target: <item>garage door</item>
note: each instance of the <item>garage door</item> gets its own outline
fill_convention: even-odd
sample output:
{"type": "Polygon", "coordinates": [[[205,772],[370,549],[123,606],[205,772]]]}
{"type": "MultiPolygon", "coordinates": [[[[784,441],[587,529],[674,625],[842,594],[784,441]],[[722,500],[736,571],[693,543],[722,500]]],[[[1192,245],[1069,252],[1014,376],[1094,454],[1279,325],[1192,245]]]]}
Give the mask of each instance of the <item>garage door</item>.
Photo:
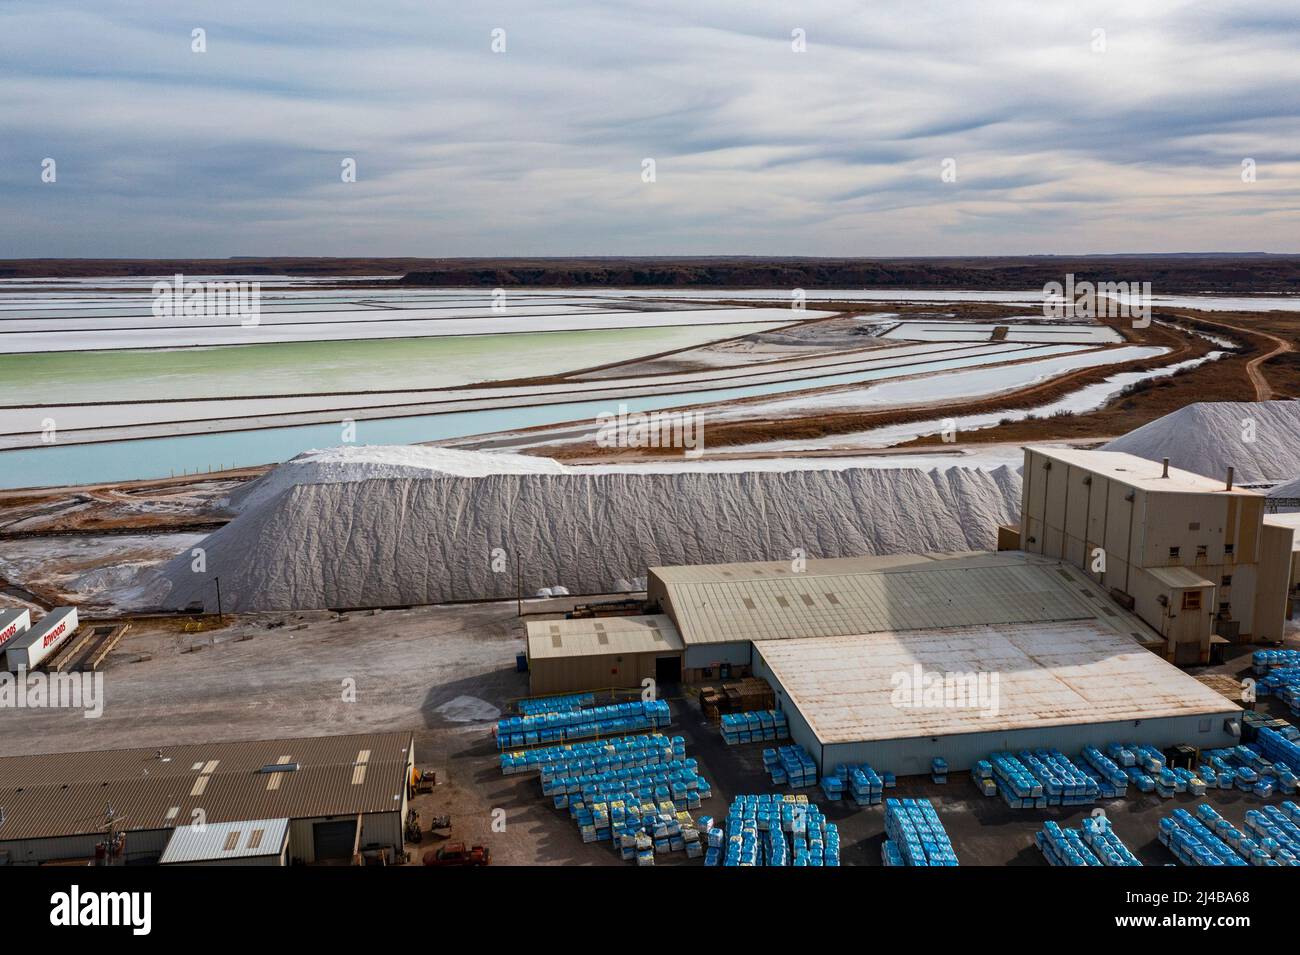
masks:
{"type": "Polygon", "coordinates": [[[314,823],[313,830],[314,855],[317,862],[333,860],[350,860],[355,842],[356,832],[356,820],[314,823]]]}

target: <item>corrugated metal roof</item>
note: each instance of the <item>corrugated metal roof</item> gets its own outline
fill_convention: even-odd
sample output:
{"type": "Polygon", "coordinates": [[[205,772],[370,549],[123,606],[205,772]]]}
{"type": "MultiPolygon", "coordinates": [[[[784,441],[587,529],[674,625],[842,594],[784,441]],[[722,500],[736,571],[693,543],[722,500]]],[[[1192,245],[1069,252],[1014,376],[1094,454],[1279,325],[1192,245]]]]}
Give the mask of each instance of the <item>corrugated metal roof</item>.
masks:
{"type": "MultiPolygon", "coordinates": [[[[1101,615],[1104,600],[1088,590],[1089,579],[1060,563],[1014,551],[935,560],[913,557],[881,569],[842,573],[828,561],[811,562],[804,573],[765,577],[752,574],[721,582],[706,576],[699,581],[688,579],[666,583],[669,602],[686,645],[865,634],[874,632],[1015,623],[1093,619],[1101,615]]],[[[767,565],[735,565],[751,568],[767,565]]]]}
{"type": "Polygon", "coordinates": [[[152,749],[109,750],[0,758],[0,806],[4,812],[0,841],[99,833],[109,803],[127,831],[171,828],[192,823],[197,810],[210,824],[253,818],[300,818],[400,810],[412,734],[393,733],[193,744],[152,749]],[[263,771],[275,764],[299,766],[297,770],[263,771]]]}
{"type": "Polygon", "coordinates": [[[246,859],[279,855],[287,842],[289,830],[289,818],[261,820],[244,820],[206,825],[201,829],[191,825],[182,825],[174,831],[158,864],[179,864],[237,858],[246,859]]]}
{"type": "Polygon", "coordinates": [[[1180,716],[1227,714],[1238,710],[1221,696],[1120,633],[1094,621],[1050,625],[1015,625],[882,633],[859,636],[773,641],[755,645],[793,705],[823,744],[899,739],[1180,716]],[[978,682],[967,684],[965,694],[927,700],[924,690],[944,675],[982,674],[985,681],[981,695],[978,682]]]}
{"type": "Polygon", "coordinates": [[[792,561],[775,561],[653,567],[648,572],[665,583],[737,582],[747,580],[760,580],[842,574],[867,573],[907,566],[922,567],[939,560],[995,557],[987,552],[969,552],[967,553],[884,555],[810,559],[805,561],[802,571],[795,571],[792,561]]]}
{"type": "Polygon", "coordinates": [[[681,651],[684,643],[668,615],[662,615],[620,616],[567,620],[531,621],[527,623],[529,659],[541,659],[599,655],[681,651]]]}
{"type": "Polygon", "coordinates": [[[1180,566],[1170,566],[1168,567],[1154,567],[1140,568],[1167,586],[1176,589],[1185,589],[1213,587],[1215,583],[1206,579],[1189,568],[1180,566]]]}

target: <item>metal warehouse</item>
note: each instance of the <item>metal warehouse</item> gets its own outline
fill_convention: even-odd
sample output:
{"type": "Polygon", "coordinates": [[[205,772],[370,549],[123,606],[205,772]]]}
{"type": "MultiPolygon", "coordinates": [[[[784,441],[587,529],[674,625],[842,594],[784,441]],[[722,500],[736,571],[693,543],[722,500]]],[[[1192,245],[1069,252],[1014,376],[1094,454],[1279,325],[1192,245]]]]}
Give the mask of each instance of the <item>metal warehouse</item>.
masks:
{"type": "Polygon", "coordinates": [[[159,865],[194,865],[287,866],[290,819],[268,820],[247,820],[207,825],[203,827],[183,826],[174,831],[160,860],[159,865]]]}
{"type": "Polygon", "coordinates": [[[665,685],[681,680],[683,642],[671,619],[663,614],[528,622],[527,641],[531,693],[536,696],[605,688],[640,688],[648,678],[665,685]]]}
{"type": "Polygon", "coordinates": [[[1119,607],[1081,571],[1066,563],[1020,552],[812,560],[797,569],[782,562],[651,569],[650,590],[680,630],[688,670],[719,659],[747,660],[754,674],[768,679],[788,717],[792,735],[823,767],[865,761],[902,774],[923,773],[935,755],[960,770],[995,750],[1053,746],[1069,750],[1088,744],[1126,740],[1163,746],[1182,741],[1209,748],[1234,742],[1240,709],[1150,651],[1163,649],[1164,640],[1134,615],[1119,607]],[[984,686],[985,694],[932,705],[923,694],[928,683],[950,679],[984,686]]]}
{"type": "Polygon", "coordinates": [[[191,845],[175,836],[183,828],[241,823],[230,831],[262,828],[255,849],[275,841],[273,827],[244,822],[250,820],[287,820],[286,862],[292,863],[350,862],[365,848],[382,848],[391,861],[402,848],[409,782],[414,764],[412,736],[409,732],[218,743],[0,758],[0,864],[30,864],[91,858],[102,840],[109,806],[125,841],[122,862],[158,862],[174,841],[176,854],[212,855],[209,843],[191,845]]]}

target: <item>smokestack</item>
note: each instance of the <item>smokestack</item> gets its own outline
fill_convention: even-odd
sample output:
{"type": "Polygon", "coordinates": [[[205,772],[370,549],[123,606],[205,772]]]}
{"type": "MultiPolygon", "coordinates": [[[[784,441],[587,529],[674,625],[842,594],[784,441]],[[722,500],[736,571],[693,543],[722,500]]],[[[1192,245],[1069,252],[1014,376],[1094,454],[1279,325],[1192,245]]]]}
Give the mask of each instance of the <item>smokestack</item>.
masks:
{"type": "Polygon", "coordinates": [[[1169,477],[1169,463],[1170,459],[1167,457],[1163,457],[1162,462],[1163,466],[1162,477],[1166,479],[1169,477]]]}
{"type": "Polygon", "coordinates": [[[1226,486],[1226,490],[1230,491],[1233,489],[1234,477],[1234,468],[1230,465],[1227,469],[1226,486]]]}

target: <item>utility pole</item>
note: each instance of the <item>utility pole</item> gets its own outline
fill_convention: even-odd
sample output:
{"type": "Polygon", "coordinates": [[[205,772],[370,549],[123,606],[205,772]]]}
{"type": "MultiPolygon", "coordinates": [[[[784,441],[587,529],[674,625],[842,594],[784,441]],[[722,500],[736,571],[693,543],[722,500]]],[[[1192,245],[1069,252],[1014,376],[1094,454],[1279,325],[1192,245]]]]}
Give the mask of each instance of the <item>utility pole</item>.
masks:
{"type": "Polygon", "coordinates": [[[522,582],[521,557],[517,552],[516,561],[517,600],[517,616],[522,618],[522,582]]]}

